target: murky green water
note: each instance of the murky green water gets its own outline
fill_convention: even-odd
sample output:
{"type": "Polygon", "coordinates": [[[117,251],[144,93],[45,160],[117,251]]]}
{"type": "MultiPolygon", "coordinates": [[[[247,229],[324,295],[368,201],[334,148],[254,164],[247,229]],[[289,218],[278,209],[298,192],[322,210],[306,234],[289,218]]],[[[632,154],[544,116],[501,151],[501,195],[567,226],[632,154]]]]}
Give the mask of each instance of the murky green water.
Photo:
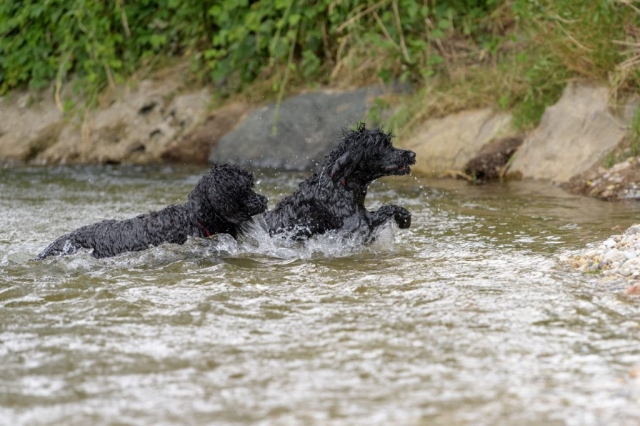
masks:
{"type": "MultiPolygon", "coordinates": [[[[640,381],[629,374],[640,365],[640,302],[598,283],[596,278],[566,270],[556,261],[559,254],[599,241],[640,221],[640,207],[635,204],[612,204],[571,196],[549,185],[522,182],[475,188],[462,182],[396,178],[372,185],[368,202],[371,209],[388,202],[406,206],[414,215],[411,230],[386,229],[378,243],[368,248],[343,246],[327,236],[301,246],[282,246],[258,232],[239,244],[222,236],[98,261],[85,254],[36,262],[29,261],[54,238],[77,227],[107,218],[125,218],[183,200],[205,170],[190,168],[19,168],[0,171],[0,424],[94,425],[111,424],[380,424],[493,425],[552,424],[585,425],[640,423],[640,381]]],[[[258,191],[270,197],[270,206],[297,185],[302,174],[258,174],[258,191]]]]}

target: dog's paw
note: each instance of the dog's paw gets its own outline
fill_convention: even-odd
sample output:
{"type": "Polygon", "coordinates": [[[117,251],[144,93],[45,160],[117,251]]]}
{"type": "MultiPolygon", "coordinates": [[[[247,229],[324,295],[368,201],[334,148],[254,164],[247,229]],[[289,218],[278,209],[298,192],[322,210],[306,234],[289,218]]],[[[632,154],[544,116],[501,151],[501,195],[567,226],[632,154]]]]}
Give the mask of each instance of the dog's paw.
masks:
{"type": "Polygon", "coordinates": [[[409,228],[411,224],[411,213],[406,209],[402,207],[395,205],[385,205],[380,208],[375,214],[377,222],[375,226],[377,226],[388,221],[393,220],[397,224],[399,228],[404,229],[409,228]]]}
{"type": "Polygon", "coordinates": [[[405,229],[410,228],[411,224],[411,213],[406,209],[402,207],[396,207],[394,214],[394,219],[396,223],[400,229],[405,229]]]}

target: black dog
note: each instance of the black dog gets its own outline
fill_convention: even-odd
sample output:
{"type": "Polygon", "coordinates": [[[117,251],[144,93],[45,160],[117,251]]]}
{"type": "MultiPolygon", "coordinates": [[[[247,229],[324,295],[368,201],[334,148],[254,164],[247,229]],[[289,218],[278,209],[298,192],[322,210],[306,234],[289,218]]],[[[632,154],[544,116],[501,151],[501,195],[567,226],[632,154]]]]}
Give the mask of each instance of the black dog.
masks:
{"type": "Polygon", "coordinates": [[[390,175],[402,175],[410,173],[410,165],[415,164],[415,153],[407,150],[400,150],[393,147],[391,141],[393,135],[385,133],[380,129],[367,130],[361,122],[355,131],[343,131],[342,141],[326,158],[320,170],[301,183],[295,192],[278,203],[274,209],[264,215],[270,235],[282,234],[298,239],[302,239],[331,230],[339,230],[364,236],[367,241],[375,236],[374,231],[381,225],[391,220],[395,221],[400,228],[409,228],[411,223],[411,214],[405,208],[394,205],[386,205],[374,212],[366,211],[364,204],[368,186],[377,178],[390,175]]]}
{"type": "Polygon", "coordinates": [[[189,195],[187,203],[183,205],[171,205],[159,211],[140,215],[134,218],[120,221],[108,220],[83,227],[57,239],[38,255],[38,260],[54,255],[66,255],[75,253],[80,248],[93,249],[92,255],[97,258],[113,256],[124,252],[144,250],[165,243],[184,244],[188,236],[205,237],[219,233],[227,233],[236,238],[243,229],[243,223],[251,219],[251,216],[264,212],[267,206],[267,198],[253,192],[253,174],[239,167],[227,165],[214,165],[208,174],[199,181],[189,195]]]}

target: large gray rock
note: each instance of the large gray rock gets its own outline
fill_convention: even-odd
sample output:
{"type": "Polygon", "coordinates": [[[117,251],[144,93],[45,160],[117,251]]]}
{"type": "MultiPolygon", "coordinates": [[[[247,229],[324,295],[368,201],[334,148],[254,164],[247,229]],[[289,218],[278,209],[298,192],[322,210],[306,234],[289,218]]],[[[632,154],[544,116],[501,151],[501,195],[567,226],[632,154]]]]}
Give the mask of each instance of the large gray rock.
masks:
{"type": "Polygon", "coordinates": [[[514,135],[511,125],[511,115],[507,113],[496,112],[489,108],[474,110],[468,110],[441,118],[430,119],[424,122],[408,139],[399,141],[398,146],[416,151],[417,157],[416,165],[412,166],[412,170],[417,173],[430,176],[439,176],[462,170],[467,162],[477,155],[484,146],[497,137],[514,135]]]}
{"type": "Polygon", "coordinates": [[[287,99],[281,103],[275,133],[274,128],[276,105],[272,104],[250,113],[244,122],[233,131],[222,137],[211,153],[210,158],[211,162],[229,162],[246,166],[302,170],[314,168],[334,146],[342,128],[347,128],[364,119],[376,96],[380,95],[384,92],[379,88],[368,88],[349,92],[326,91],[304,94],[287,99]]]}
{"type": "Polygon", "coordinates": [[[615,117],[609,110],[608,91],[607,87],[595,87],[571,82],[566,88],[559,102],[547,108],[538,127],[530,134],[517,152],[511,168],[511,173],[519,173],[525,178],[543,179],[563,183],[568,182],[570,178],[586,171],[603,160],[604,156],[621,142],[626,133],[625,119],[615,117]]]}

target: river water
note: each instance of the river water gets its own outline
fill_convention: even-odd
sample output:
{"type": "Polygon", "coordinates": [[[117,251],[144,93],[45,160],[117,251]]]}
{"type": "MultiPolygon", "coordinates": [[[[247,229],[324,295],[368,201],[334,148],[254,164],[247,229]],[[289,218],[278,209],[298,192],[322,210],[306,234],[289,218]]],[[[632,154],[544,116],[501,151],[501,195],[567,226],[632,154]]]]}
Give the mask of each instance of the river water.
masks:
{"type": "MultiPolygon", "coordinates": [[[[463,182],[397,177],[372,184],[367,201],[370,209],[389,203],[403,205],[414,214],[411,230],[385,229],[377,242],[368,248],[324,236],[301,246],[273,242],[257,229],[239,243],[223,235],[97,261],[87,254],[31,261],[51,240],[80,226],[108,218],[121,219],[183,201],[206,168],[104,166],[100,167],[4,168],[0,174],[0,425],[204,424],[269,424],[588,425],[639,424],[640,416],[640,336],[640,301],[598,282],[598,277],[567,270],[557,258],[598,242],[640,220],[640,205],[606,203],[570,195],[552,186],[528,181],[477,187],[463,182]]],[[[294,189],[304,175],[256,171],[257,191],[269,197],[271,205],[294,189]]]]}

